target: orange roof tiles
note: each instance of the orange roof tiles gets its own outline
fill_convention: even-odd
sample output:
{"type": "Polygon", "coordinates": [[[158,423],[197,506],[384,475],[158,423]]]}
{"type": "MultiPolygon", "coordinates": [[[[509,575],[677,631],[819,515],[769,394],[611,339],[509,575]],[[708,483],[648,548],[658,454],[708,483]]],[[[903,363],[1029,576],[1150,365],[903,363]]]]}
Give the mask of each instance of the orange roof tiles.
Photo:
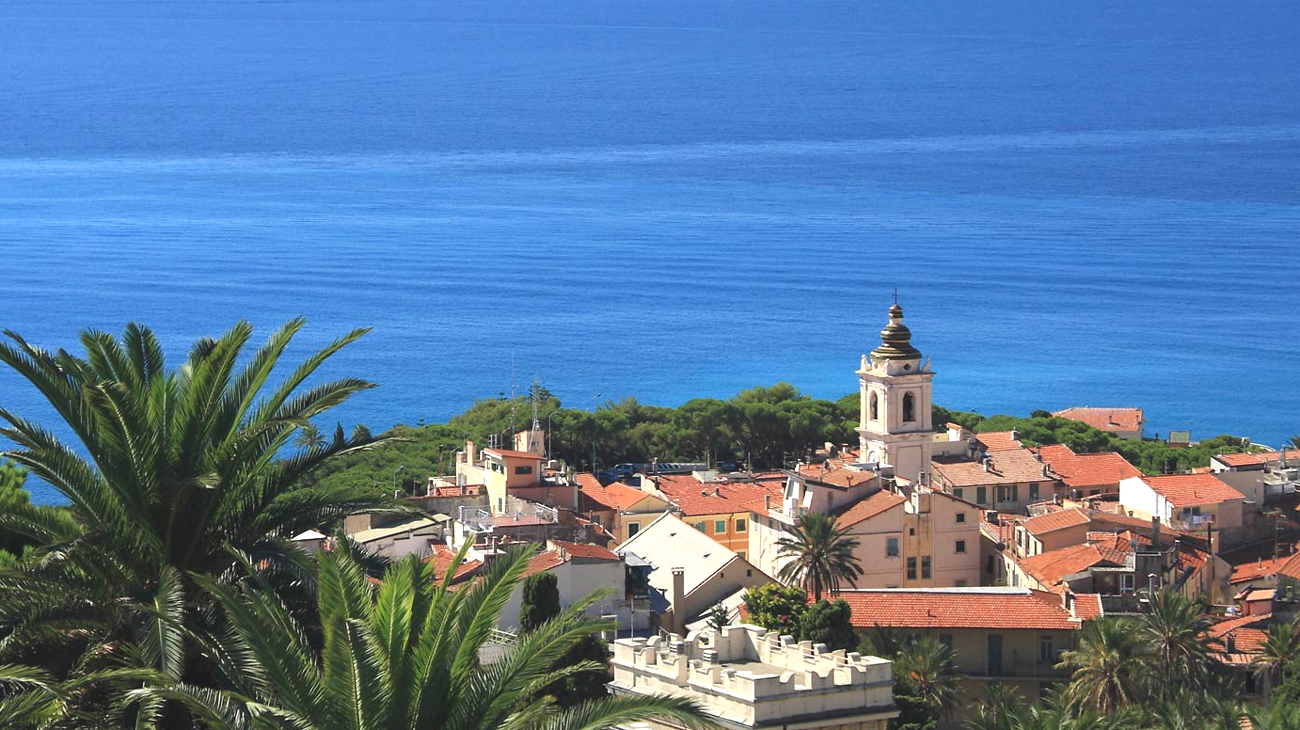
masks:
{"type": "Polygon", "coordinates": [[[1075,594],[1074,599],[1074,613],[1077,618],[1084,621],[1097,619],[1102,617],[1104,613],[1100,594],[1075,594]]]}
{"type": "Polygon", "coordinates": [[[1081,488],[1117,485],[1122,479],[1141,476],[1141,472],[1118,453],[1112,452],[1093,454],[1076,454],[1067,444],[1042,446],[1038,452],[1043,461],[1047,463],[1066,485],[1073,488],[1081,488]]]}
{"type": "Polygon", "coordinates": [[[1025,448],[1018,439],[1012,437],[1013,431],[1003,431],[1001,432],[987,432],[975,434],[975,438],[984,448],[987,452],[993,452],[1011,450],[1016,450],[1025,448]]]}
{"type": "Polygon", "coordinates": [[[575,480],[578,484],[580,494],[603,509],[615,511],[628,510],[641,501],[654,496],[634,488],[617,482],[606,485],[602,485],[594,475],[589,473],[580,473],[575,476],[575,480]]]}
{"type": "Polygon", "coordinates": [[[649,478],[666,497],[680,508],[685,516],[693,516],[740,513],[749,511],[748,504],[769,495],[778,497],[782,494],[783,484],[778,482],[701,482],[692,475],[660,475],[649,478]]]}
{"type": "Polygon", "coordinates": [[[943,483],[953,488],[1034,482],[1055,481],[1054,476],[1044,475],[1045,465],[1038,461],[1032,453],[1024,448],[989,453],[990,463],[987,472],[981,461],[958,461],[946,459],[932,461],[932,468],[943,483]]]}
{"type": "Polygon", "coordinates": [[[1298,552],[1289,558],[1278,567],[1276,572],[1279,575],[1298,580],[1300,580],[1300,552],[1298,552]]]}
{"type": "Polygon", "coordinates": [[[1046,586],[1051,586],[1061,583],[1068,576],[1083,572],[1096,565],[1107,563],[1118,566],[1124,564],[1124,555],[1116,551],[1103,548],[1090,544],[1081,544],[1046,552],[1019,560],[1020,568],[1046,586]]]}
{"type": "Polygon", "coordinates": [[[1111,432],[1122,431],[1142,431],[1144,420],[1143,411],[1138,408],[1108,408],[1076,407],[1053,412],[1052,416],[1078,421],[1103,431],[1111,432]]]}
{"type": "Polygon", "coordinates": [[[1051,512],[1025,520],[1022,525],[1026,531],[1035,535],[1040,535],[1059,530],[1086,525],[1090,523],[1090,519],[1084,510],[1075,508],[1051,512]]]}
{"type": "Polygon", "coordinates": [[[576,558],[616,561],[620,559],[611,551],[598,545],[573,543],[555,540],[551,542],[559,549],[571,557],[576,558]]]}
{"type": "Polygon", "coordinates": [[[836,526],[843,527],[857,524],[876,516],[905,503],[908,499],[889,491],[882,490],[853,504],[838,514],[836,520],[836,526]]]}
{"type": "Polygon", "coordinates": [[[1272,614],[1258,614],[1223,620],[1209,627],[1207,631],[1209,638],[1207,644],[1213,652],[1227,654],[1259,654],[1268,635],[1268,627],[1273,618],[1272,614]],[[1229,653],[1227,644],[1229,635],[1233,641],[1233,651],[1229,653]]]}
{"type": "Polygon", "coordinates": [[[1176,474],[1160,476],[1143,477],[1143,481],[1154,491],[1163,496],[1173,505],[1177,507],[1220,503],[1237,499],[1245,499],[1242,494],[1211,474],[1176,474]]]}
{"type": "Polygon", "coordinates": [[[530,576],[534,574],[550,570],[564,564],[566,561],[562,555],[557,551],[551,550],[536,554],[530,561],[521,578],[530,576]]]}
{"type": "MultiPolygon", "coordinates": [[[[423,562],[432,566],[435,581],[441,581],[451,566],[457,552],[445,546],[439,546],[429,558],[425,558],[423,562]]],[[[474,574],[485,564],[479,560],[465,560],[456,569],[452,579],[453,583],[462,581],[474,574]]]]}
{"type": "Polygon", "coordinates": [[[1281,460],[1284,453],[1287,460],[1300,460],[1300,450],[1287,450],[1283,452],[1275,451],[1269,452],[1224,454],[1213,457],[1227,466],[1236,468],[1262,465],[1281,460]]]}
{"type": "MultiPolygon", "coordinates": [[[[457,486],[441,486],[433,488],[427,496],[440,497],[462,496],[461,487],[457,486]]],[[[484,485],[467,485],[463,487],[464,491],[464,496],[478,496],[484,485]]]]}
{"type": "Polygon", "coordinates": [[[867,470],[859,470],[844,465],[831,462],[824,464],[808,464],[800,465],[797,473],[804,478],[835,487],[848,488],[860,486],[878,478],[874,472],[867,470]]]}
{"type": "Polygon", "coordinates": [[[845,600],[852,610],[851,622],[855,627],[940,628],[1031,629],[1077,629],[1080,625],[1061,604],[1059,597],[1022,588],[970,588],[966,589],[877,589],[842,591],[835,597],[845,600]]]}
{"type": "Polygon", "coordinates": [[[1229,583],[1241,583],[1273,576],[1277,573],[1279,568],[1291,559],[1291,555],[1282,557],[1246,563],[1234,567],[1229,583]]]}

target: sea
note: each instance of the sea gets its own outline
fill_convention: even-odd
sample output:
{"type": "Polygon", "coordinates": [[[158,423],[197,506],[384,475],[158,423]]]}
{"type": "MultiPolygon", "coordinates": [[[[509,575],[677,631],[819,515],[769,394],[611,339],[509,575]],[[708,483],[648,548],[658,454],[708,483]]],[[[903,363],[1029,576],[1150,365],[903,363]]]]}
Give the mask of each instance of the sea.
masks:
{"type": "MultiPolygon", "coordinates": [[[[917,345],[933,361],[936,403],[993,414],[1087,405],[1143,407],[1151,435],[1190,429],[1193,439],[1229,432],[1275,446],[1300,430],[1300,7],[1294,0],[1205,1],[867,0],[2,0],[0,13],[0,324],[40,347],[76,349],[79,331],[145,323],[159,333],[176,365],[192,341],[250,319],[262,337],[297,314],[309,320],[290,355],[295,360],[357,326],[373,331],[327,365],[320,377],[361,376],[379,384],[332,413],[326,425],[440,422],[478,400],[526,390],[535,378],[576,409],[630,397],[665,406],[784,380],[824,399],[855,392],[859,356],[875,346],[896,291],[917,345]]],[[[1,369],[0,407],[66,434],[33,387],[1,369]]],[[[36,501],[59,498],[37,482],[36,501]]]]}

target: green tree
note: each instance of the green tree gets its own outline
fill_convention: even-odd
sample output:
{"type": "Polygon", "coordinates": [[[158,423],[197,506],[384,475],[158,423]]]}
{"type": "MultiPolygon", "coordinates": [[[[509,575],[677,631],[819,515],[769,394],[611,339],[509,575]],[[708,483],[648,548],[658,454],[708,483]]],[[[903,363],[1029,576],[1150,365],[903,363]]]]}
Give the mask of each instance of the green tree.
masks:
{"type": "Polygon", "coordinates": [[[322,447],[328,443],[326,438],[314,424],[308,423],[301,427],[294,441],[295,446],[308,450],[322,447]]]}
{"type": "Polygon", "coordinates": [[[279,360],[304,322],[293,319],[253,353],[244,353],[253,328],[242,322],[220,338],[198,340],[182,368],[167,370],[159,341],[149,329],[131,324],[120,339],[96,330],[81,334],[85,357],[35,348],[11,331],[0,347],[0,359],[39,390],[80,445],[76,449],[58,440],[51,431],[2,409],[0,433],[17,446],[3,454],[45,481],[69,502],[65,520],[27,504],[8,504],[0,512],[0,526],[37,544],[38,559],[16,572],[0,574],[0,636],[5,658],[41,660],[58,677],[112,663],[148,667],[178,679],[191,657],[174,626],[193,614],[191,576],[223,576],[235,566],[227,545],[255,556],[263,565],[302,575],[305,555],[288,540],[300,531],[328,526],[354,511],[387,508],[388,503],[359,490],[303,488],[303,477],[335,457],[371,446],[336,433],[329,445],[309,452],[285,453],[295,432],[305,423],[372,385],[352,378],[303,386],[327,359],[365,333],[358,329],[310,356],[279,383],[268,387],[279,360]],[[137,647],[134,656],[123,655],[126,646],[137,647]],[[88,650],[85,661],[73,663],[82,650],[88,650]]]}
{"type": "Polygon", "coordinates": [[[793,586],[787,586],[776,583],[768,583],[748,590],[744,595],[745,608],[749,616],[749,622],[764,627],[781,635],[798,636],[801,618],[808,608],[807,594],[803,589],[793,586]]]}
{"type": "Polygon", "coordinates": [[[1080,633],[1078,649],[1064,652],[1058,666],[1072,671],[1072,679],[1066,693],[1069,702],[1076,707],[1108,713],[1119,707],[1135,702],[1144,696],[1145,679],[1153,667],[1149,647],[1138,625],[1131,621],[1115,618],[1103,618],[1085,623],[1080,633]]]}
{"type": "Polygon", "coordinates": [[[561,610],[557,578],[553,572],[545,571],[528,576],[523,582],[519,619],[521,630],[527,632],[532,631],[560,614],[561,610]]]}
{"type": "Polygon", "coordinates": [[[1206,645],[1206,631],[1210,623],[1203,611],[1203,604],[1188,599],[1177,592],[1168,590],[1155,593],[1141,621],[1141,628],[1150,646],[1162,679],[1154,688],[1161,692],[1181,688],[1206,686],[1211,672],[1211,661],[1206,645]]]}
{"type": "Polygon", "coordinates": [[[820,600],[824,591],[837,592],[842,582],[853,583],[864,572],[853,551],[860,544],[857,539],[849,536],[849,527],[838,528],[834,516],[810,512],[801,517],[790,536],[778,539],[778,556],[789,559],[780,569],[778,578],[788,584],[798,584],[812,593],[814,600],[820,600]]]}
{"type": "Polygon", "coordinates": [[[842,600],[831,602],[820,600],[810,606],[800,619],[799,639],[824,644],[832,651],[843,649],[852,650],[858,645],[858,639],[851,621],[852,611],[848,604],[842,600]]]}
{"type": "Polygon", "coordinates": [[[1258,672],[1269,677],[1273,683],[1279,683],[1291,666],[1300,666],[1300,628],[1300,617],[1289,623],[1276,623],[1272,625],[1255,661],[1258,672]]]}
{"type": "Polygon", "coordinates": [[[205,637],[205,644],[219,658],[228,689],[214,691],[188,685],[136,690],[129,696],[136,701],[171,700],[186,702],[209,728],[224,730],[248,727],[305,730],[483,730],[504,728],[560,730],[610,728],[633,721],[670,720],[695,729],[708,726],[696,705],[687,699],[657,696],[608,697],[557,710],[554,697],[536,692],[580,672],[596,669],[591,661],[555,668],[562,657],[587,636],[612,626],[583,612],[606,594],[592,594],[526,634],[494,661],[482,662],[479,656],[533,555],[532,549],[513,549],[490,564],[484,577],[457,591],[449,591],[451,573],[436,585],[430,568],[412,555],[388,567],[376,591],[350,549],[340,549],[320,556],[318,610],[323,633],[319,658],[304,629],[275,594],[260,584],[250,563],[244,567],[252,582],[236,587],[205,578],[200,580],[229,616],[229,629],[205,637]]]}
{"type": "Polygon", "coordinates": [[[955,657],[953,651],[931,637],[925,637],[917,641],[907,644],[894,660],[895,694],[896,701],[904,711],[904,716],[900,717],[899,728],[933,728],[937,722],[950,715],[956,694],[956,680],[950,671],[955,657]]]}
{"type": "Polygon", "coordinates": [[[724,627],[730,625],[731,619],[730,612],[723,603],[718,603],[711,608],[707,615],[707,622],[709,627],[716,633],[721,634],[724,627]]]}

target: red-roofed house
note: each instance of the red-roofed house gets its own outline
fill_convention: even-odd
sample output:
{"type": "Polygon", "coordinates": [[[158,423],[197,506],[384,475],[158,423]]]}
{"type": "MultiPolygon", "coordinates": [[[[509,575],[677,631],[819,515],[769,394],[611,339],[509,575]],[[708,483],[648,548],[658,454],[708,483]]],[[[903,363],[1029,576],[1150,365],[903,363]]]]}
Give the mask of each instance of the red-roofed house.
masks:
{"type": "Polygon", "coordinates": [[[1244,495],[1211,474],[1176,474],[1161,476],[1143,476],[1124,479],[1120,485],[1120,503],[1133,517],[1146,518],[1156,517],[1165,524],[1180,529],[1194,530],[1203,529],[1207,523],[1213,523],[1218,530],[1230,530],[1242,527],[1244,495]]]}
{"type": "MultiPolygon", "coordinates": [[[[877,625],[913,637],[931,637],[955,650],[954,672],[961,676],[962,690],[978,697],[987,681],[1011,683],[1025,696],[1035,697],[1048,684],[1068,677],[1068,671],[1057,669],[1060,652],[1072,649],[1083,620],[1066,607],[1062,596],[1015,587],[984,587],[959,589],[858,590],[841,592],[838,597],[850,605],[853,625],[867,637],[877,625]]],[[[1093,604],[1087,604],[1089,614],[1097,609],[1093,604]]]]}
{"type": "Polygon", "coordinates": [[[1043,462],[1047,464],[1067,488],[1073,491],[1078,498],[1097,495],[1118,493],[1120,482],[1124,479],[1141,476],[1141,472],[1118,453],[1076,454],[1067,444],[1040,446],[1038,453],[1043,462]]]}
{"type": "Polygon", "coordinates": [[[1271,613],[1230,618],[1219,621],[1210,627],[1207,632],[1206,644],[1212,658],[1224,665],[1241,680],[1246,696],[1261,698],[1266,703],[1271,686],[1270,676],[1259,672],[1256,662],[1261,655],[1264,643],[1267,639],[1270,626],[1276,621],[1271,613]]]}
{"type": "Polygon", "coordinates": [[[786,479],[757,481],[710,478],[710,472],[678,475],[643,475],[642,490],[666,499],[676,508],[683,520],[730,550],[745,558],[749,551],[750,518],[749,505],[765,498],[781,499],[786,479]]]}
{"type": "Polygon", "coordinates": [[[1213,472],[1263,471],[1270,466],[1285,462],[1293,462],[1300,463],[1300,450],[1292,450],[1246,453],[1223,454],[1211,458],[1210,465],[1213,472]]]}
{"type": "Polygon", "coordinates": [[[658,496],[618,482],[602,485],[595,475],[588,473],[580,473],[575,476],[578,494],[578,512],[596,519],[612,533],[617,544],[625,541],[662,514],[674,509],[670,503],[658,496]]]}
{"type": "Polygon", "coordinates": [[[1276,602],[1289,605],[1289,610],[1293,611],[1297,609],[1296,603],[1300,603],[1300,552],[1297,552],[1280,565],[1277,569],[1277,587],[1275,597],[1276,602]]]}
{"type": "MultiPolygon", "coordinates": [[[[556,576],[561,608],[566,608],[600,588],[615,588],[615,594],[603,599],[587,609],[586,614],[592,617],[617,616],[621,629],[627,629],[635,617],[625,597],[626,566],[618,555],[600,546],[551,540],[546,542],[546,550],[538,553],[530,562],[524,577],[547,570],[556,576]]],[[[499,628],[513,632],[518,630],[523,587],[521,583],[514,591],[501,616],[499,628]]],[[[649,627],[649,614],[643,608],[637,618],[638,628],[644,629],[649,627]]]]}
{"type": "Polygon", "coordinates": [[[1143,410],[1136,408],[1110,408],[1076,407],[1054,412],[1052,416],[1078,421],[1118,437],[1131,440],[1143,440],[1144,420],[1143,410]]]}
{"type": "Polygon", "coordinates": [[[1086,540],[1091,521],[1087,511],[1077,508],[1051,511],[1025,520],[1016,526],[1016,538],[1015,551],[1018,556],[1027,557],[1082,543],[1086,540]]]}
{"type": "Polygon", "coordinates": [[[1061,488],[1061,484],[1049,467],[1028,449],[1018,448],[992,452],[981,460],[973,461],[949,458],[937,458],[932,461],[933,483],[960,498],[969,500],[984,507],[1007,511],[1024,512],[1029,504],[1053,500],[1061,488]]]}
{"type": "Polygon", "coordinates": [[[539,486],[542,482],[542,464],[545,460],[543,453],[541,431],[525,431],[516,435],[516,450],[493,447],[485,449],[480,453],[473,441],[466,441],[465,448],[456,454],[456,484],[484,484],[489,497],[489,508],[496,514],[505,513],[507,491],[512,488],[531,487],[539,486]]]}

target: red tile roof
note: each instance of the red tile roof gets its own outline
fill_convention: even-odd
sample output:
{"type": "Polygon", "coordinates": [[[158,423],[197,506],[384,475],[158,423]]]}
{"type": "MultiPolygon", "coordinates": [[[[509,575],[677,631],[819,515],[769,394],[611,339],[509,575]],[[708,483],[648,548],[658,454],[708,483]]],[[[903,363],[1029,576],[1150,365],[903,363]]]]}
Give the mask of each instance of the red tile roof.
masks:
{"type": "Polygon", "coordinates": [[[1075,594],[1074,601],[1074,613],[1077,618],[1084,621],[1097,619],[1102,617],[1104,613],[1100,594],[1075,594]]]}
{"type": "Polygon", "coordinates": [[[1076,454],[1067,444],[1042,446],[1038,452],[1043,461],[1047,463],[1066,485],[1072,488],[1084,488],[1117,485],[1122,479],[1141,476],[1141,472],[1118,453],[1112,452],[1093,454],[1076,454]]]}
{"type": "Polygon", "coordinates": [[[1107,408],[1077,407],[1054,412],[1052,416],[1078,421],[1103,431],[1113,432],[1118,431],[1138,431],[1142,429],[1144,420],[1143,411],[1138,408],[1107,408]]]}
{"type": "Polygon", "coordinates": [[[1016,450],[1025,448],[1018,439],[1012,437],[1013,431],[1003,431],[1001,432],[987,432],[974,434],[976,439],[984,448],[987,452],[993,452],[1011,450],[1016,450]]]}
{"type": "Polygon", "coordinates": [[[1300,552],[1298,552],[1289,558],[1277,568],[1277,574],[1283,576],[1297,580],[1300,580],[1300,552]]]}
{"type": "Polygon", "coordinates": [[[1022,525],[1026,531],[1034,535],[1041,535],[1059,530],[1086,525],[1090,523],[1090,518],[1084,510],[1075,508],[1051,512],[1025,520],[1022,525]]]}
{"type": "Polygon", "coordinates": [[[1213,457],[1227,466],[1238,468],[1242,467],[1263,465],[1280,460],[1284,452],[1287,460],[1300,460],[1300,450],[1289,450],[1282,452],[1276,451],[1268,452],[1224,454],[1213,457]]]}
{"type": "Polygon", "coordinates": [[[1268,627],[1273,618],[1272,614],[1259,614],[1223,620],[1211,626],[1207,631],[1208,637],[1207,646],[1223,661],[1233,664],[1246,664],[1260,653],[1268,635],[1268,627]],[[1227,644],[1229,635],[1233,641],[1233,651],[1229,652],[1227,644]],[[1248,655],[1245,661],[1232,655],[1248,655]]]}
{"type": "Polygon", "coordinates": [[[836,525],[840,528],[860,523],[905,503],[908,499],[883,489],[853,504],[838,514],[836,520],[836,525]]]}
{"type": "Polygon", "coordinates": [[[1051,630],[1056,629],[1077,629],[1081,625],[1062,607],[1060,598],[1049,593],[1019,588],[968,588],[964,589],[877,589],[842,591],[836,597],[845,600],[852,609],[851,623],[860,629],[876,626],[900,628],[966,628],[1051,630]]]}
{"type": "MultiPolygon", "coordinates": [[[[445,546],[438,546],[430,557],[424,559],[424,562],[432,567],[435,581],[441,581],[451,566],[457,552],[445,546]]],[[[458,566],[452,579],[453,583],[463,581],[477,572],[485,564],[479,560],[466,560],[458,566]]]]}
{"type": "Polygon", "coordinates": [[[1175,474],[1161,476],[1143,477],[1143,481],[1155,492],[1162,495],[1173,505],[1177,507],[1222,503],[1227,501],[1244,499],[1243,494],[1232,488],[1212,474],[1175,474]]]}
{"type": "Polygon", "coordinates": [[[534,574],[554,569],[567,562],[561,554],[557,551],[552,550],[538,553],[530,560],[528,565],[521,577],[527,577],[534,574]]]}
{"type": "Polygon", "coordinates": [[[630,509],[639,502],[654,496],[627,485],[615,482],[608,485],[602,485],[596,477],[589,473],[580,473],[575,476],[575,480],[578,484],[580,494],[595,504],[592,508],[613,511],[620,511],[630,509]]]}
{"type": "Polygon", "coordinates": [[[576,558],[615,561],[619,560],[618,556],[606,548],[591,544],[580,544],[555,540],[551,543],[571,557],[576,558]]]}
{"type": "Polygon", "coordinates": [[[1277,558],[1250,562],[1235,566],[1229,582],[1235,584],[1270,577],[1276,574],[1281,566],[1291,559],[1291,555],[1277,558]]]}
{"type": "Polygon", "coordinates": [[[932,461],[932,468],[943,484],[956,488],[990,485],[1006,485],[1018,483],[1045,482],[1055,481],[1054,476],[1044,475],[1044,465],[1036,459],[1033,453],[1025,449],[990,452],[991,464],[986,472],[982,461],[959,461],[947,459],[932,461]]]}
{"type": "Polygon", "coordinates": [[[1116,551],[1090,544],[1082,544],[1049,551],[1019,560],[1020,569],[1032,576],[1045,586],[1053,586],[1059,584],[1068,576],[1083,572],[1092,567],[1101,564],[1124,565],[1124,555],[1116,551]]]}
{"type": "Polygon", "coordinates": [[[861,486],[879,477],[872,471],[855,469],[840,463],[829,461],[824,464],[808,464],[800,465],[797,473],[804,478],[834,487],[847,488],[861,486]]]}
{"type": "Polygon", "coordinates": [[[783,483],[770,481],[754,482],[700,482],[692,474],[680,475],[660,475],[648,478],[665,495],[680,508],[685,516],[695,516],[749,512],[748,504],[769,495],[779,498],[782,494],[783,483]]]}
{"type": "MultiPolygon", "coordinates": [[[[435,497],[443,497],[462,496],[461,487],[457,486],[440,486],[435,488],[427,495],[435,497]]],[[[464,496],[477,496],[485,486],[476,484],[474,485],[465,485],[464,490],[464,496]]]]}

